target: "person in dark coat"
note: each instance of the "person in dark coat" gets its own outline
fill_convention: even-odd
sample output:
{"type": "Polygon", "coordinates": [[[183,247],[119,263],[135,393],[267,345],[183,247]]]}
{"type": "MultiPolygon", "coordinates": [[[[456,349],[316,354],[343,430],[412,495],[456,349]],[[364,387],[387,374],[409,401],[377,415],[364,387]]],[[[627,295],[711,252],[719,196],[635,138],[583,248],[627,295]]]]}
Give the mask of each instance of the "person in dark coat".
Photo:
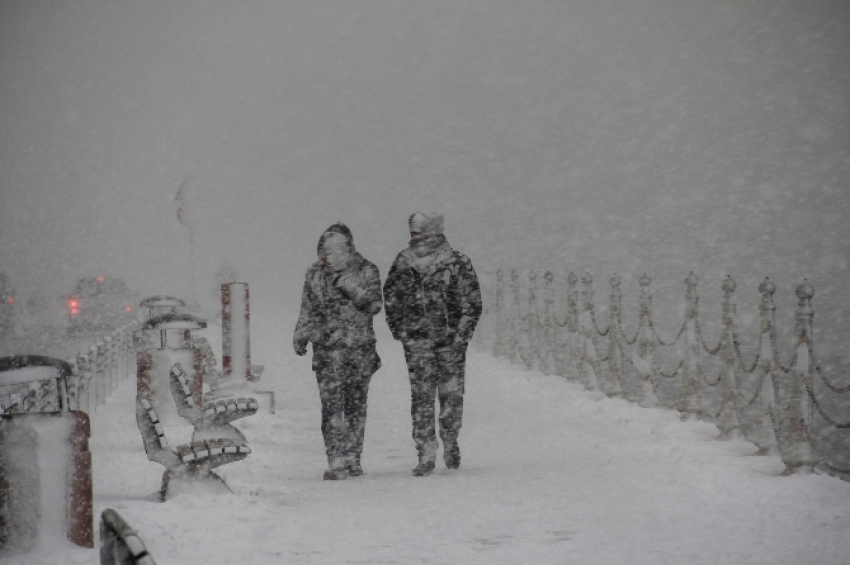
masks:
{"type": "Polygon", "coordinates": [[[336,480],[363,474],[361,463],[367,408],[367,398],[370,379],[381,366],[381,361],[376,351],[373,318],[382,308],[380,276],[377,267],[355,251],[352,234],[345,224],[337,223],[328,228],[320,237],[317,250],[319,260],[308,269],[303,289],[300,315],[294,332],[293,345],[297,355],[306,355],[308,342],[313,344],[312,368],[316,373],[322,407],[321,427],[330,468],[324,474],[324,480],[336,480]]]}
{"type": "Polygon", "coordinates": [[[433,470],[438,446],[435,431],[435,396],[439,399],[440,436],[444,449],[443,458],[448,469],[456,469],[461,465],[458,437],[462,422],[466,350],[482,312],[479,282],[470,260],[450,246],[443,234],[443,217],[435,212],[424,211],[413,214],[409,220],[410,246],[397,255],[383,287],[387,321],[394,338],[403,343],[411,387],[411,407],[413,438],[418,452],[419,462],[412,472],[417,476],[429,475],[433,470]]]}

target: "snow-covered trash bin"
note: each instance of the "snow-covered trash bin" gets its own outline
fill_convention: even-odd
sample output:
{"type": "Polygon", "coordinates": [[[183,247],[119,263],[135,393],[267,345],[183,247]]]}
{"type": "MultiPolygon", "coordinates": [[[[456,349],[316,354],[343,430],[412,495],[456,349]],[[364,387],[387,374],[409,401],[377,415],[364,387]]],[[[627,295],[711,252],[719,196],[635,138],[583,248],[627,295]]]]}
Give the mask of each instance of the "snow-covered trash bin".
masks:
{"type": "Polygon", "coordinates": [[[170,387],[170,370],[176,364],[193,369],[189,379],[189,385],[195,404],[200,405],[202,401],[203,385],[203,354],[194,345],[191,331],[207,327],[206,321],[188,314],[170,313],[148,320],[143,326],[137,346],[137,394],[152,404],[164,425],[178,424],[182,421],[177,411],[170,387]]]}
{"type": "Polygon", "coordinates": [[[168,314],[174,314],[178,313],[178,308],[185,308],[185,303],[182,299],[171,296],[159,295],[146,298],[141,301],[139,305],[139,310],[143,313],[145,320],[149,320],[155,318],[168,314]]]}
{"type": "Polygon", "coordinates": [[[101,514],[100,533],[100,565],[156,565],[154,558],[148,551],[142,539],[114,509],[107,509],[101,514]]]}
{"type": "Polygon", "coordinates": [[[89,417],[82,412],[68,410],[65,380],[72,372],[71,365],[62,360],[40,356],[15,356],[0,359],[0,388],[31,383],[56,382],[57,402],[41,402],[40,408],[46,411],[0,415],[0,558],[51,549],[70,542],[83,547],[93,547],[91,454],[88,450],[90,428],[89,417]]]}

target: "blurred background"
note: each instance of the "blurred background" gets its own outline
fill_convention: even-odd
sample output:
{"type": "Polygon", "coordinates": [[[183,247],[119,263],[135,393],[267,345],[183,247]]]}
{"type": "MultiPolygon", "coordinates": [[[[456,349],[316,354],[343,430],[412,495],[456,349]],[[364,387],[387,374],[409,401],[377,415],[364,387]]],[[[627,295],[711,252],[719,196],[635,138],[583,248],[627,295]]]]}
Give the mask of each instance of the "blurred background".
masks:
{"type": "Polygon", "coordinates": [[[22,317],[37,325],[62,324],[62,296],[82,277],[118,277],[143,296],[166,293],[187,297],[211,313],[217,309],[216,273],[230,273],[251,284],[253,324],[262,331],[281,331],[286,349],[297,314],[304,272],[315,258],[315,244],[324,227],[341,220],[352,229],[358,250],[378,265],[383,276],[408,239],[407,217],[420,208],[443,212],[449,242],[469,256],[483,278],[498,269],[553,270],[560,285],[569,271],[594,275],[598,299],[604,307],[610,274],[622,276],[626,321],[636,320],[639,274],[652,275],[657,313],[671,320],[681,309],[684,278],[691,269],[700,277],[702,317],[720,319],[720,283],[728,273],[737,280],[743,339],[757,338],[757,286],[767,275],[776,282],[779,331],[790,341],[796,287],[805,277],[815,286],[816,346],[839,362],[848,342],[850,229],[850,3],[844,1],[725,0],[500,1],[151,1],[145,2],[0,0],[0,267],[15,290],[22,317]]]}

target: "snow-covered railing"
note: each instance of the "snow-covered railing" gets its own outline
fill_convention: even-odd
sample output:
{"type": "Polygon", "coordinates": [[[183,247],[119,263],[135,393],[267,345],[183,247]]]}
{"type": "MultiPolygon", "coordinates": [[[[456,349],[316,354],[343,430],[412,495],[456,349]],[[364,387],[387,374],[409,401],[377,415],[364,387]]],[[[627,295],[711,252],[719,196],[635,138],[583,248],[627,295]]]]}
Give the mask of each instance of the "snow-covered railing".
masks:
{"type": "Polygon", "coordinates": [[[557,374],[613,397],[621,397],[646,406],[663,406],[716,423],[722,438],[740,435],[758,446],[760,454],[778,450],[788,473],[820,465],[838,474],[850,474],[849,464],[837,465],[834,457],[847,460],[847,436],[828,458],[815,440],[833,437],[850,427],[850,423],[830,415],[814,391],[814,375],[826,385],[816,390],[838,396],[850,392],[850,386],[839,387],[826,377],[814,353],[812,328],[814,288],[806,280],[796,288],[798,303],[795,312],[794,350],[787,365],[781,362],[777,344],[774,301],[775,285],[767,278],[760,284],[760,338],[754,359],[747,361],[742,354],[737,328],[735,282],[730,276],[723,281],[721,333],[715,345],[707,343],[700,324],[697,287],[699,279],[691,272],[686,279],[684,319],[673,339],[664,339],[657,330],[652,311],[651,278],[645,274],[639,279],[640,291],[637,329],[626,332],[621,317],[620,277],[611,276],[607,326],[602,330],[598,324],[590,274],[582,276],[582,292],[577,289],[578,278],[571,272],[568,277],[564,317],[559,314],[553,291],[553,274],[544,274],[543,299],[539,300],[536,274],[529,273],[526,308],[521,307],[519,274],[514,270],[507,286],[500,270],[491,282],[481,339],[495,356],[523,362],[529,369],[536,364],[542,372],[557,374]],[[709,358],[718,371],[708,376],[703,368],[709,358]]]}
{"type": "Polygon", "coordinates": [[[136,375],[136,358],[134,336],[142,325],[142,321],[133,321],[119,327],[108,335],[99,339],[83,353],[78,353],[75,359],[68,359],[75,367],[74,375],[68,379],[68,397],[72,409],[88,412],[95,411],[123,380],[136,375]]]}

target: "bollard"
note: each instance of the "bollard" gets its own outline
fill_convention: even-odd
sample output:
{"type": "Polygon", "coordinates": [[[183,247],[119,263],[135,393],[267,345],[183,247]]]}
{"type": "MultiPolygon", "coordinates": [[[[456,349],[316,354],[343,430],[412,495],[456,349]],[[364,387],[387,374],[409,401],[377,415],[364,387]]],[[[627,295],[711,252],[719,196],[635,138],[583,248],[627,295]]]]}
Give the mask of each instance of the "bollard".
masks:
{"type": "Polygon", "coordinates": [[[795,326],[797,358],[791,375],[792,379],[791,398],[789,404],[787,432],[780,443],[780,452],[786,467],[786,473],[798,472],[802,470],[809,470],[819,462],[808,437],[807,430],[811,424],[811,406],[807,390],[812,390],[812,364],[808,349],[811,345],[813,320],[814,313],[811,304],[811,300],[814,294],[814,288],[805,280],[795,290],[798,300],[798,305],[795,311],[795,326]]]}
{"type": "Polygon", "coordinates": [[[580,327],[580,338],[578,364],[579,370],[584,386],[590,390],[602,390],[600,386],[600,375],[597,374],[596,367],[597,356],[596,352],[595,337],[596,330],[593,323],[594,309],[592,283],[594,278],[586,271],[581,280],[584,288],[582,292],[583,306],[579,319],[580,327]]]}
{"type": "Polygon", "coordinates": [[[686,286],[685,299],[685,337],[683,353],[682,377],[679,389],[679,396],[676,407],[684,416],[690,415],[699,416],[702,412],[699,400],[699,376],[700,372],[699,359],[699,343],[696,329],[698,314],[698,296],[697,287],[699,280],[692,270],[684,281],[686,286]]]}
{"type": "Polygon", "coordinates": [[[658,405],[659,401],[655,393],[653,380],[656,376],[657,370],[654,359],[654,345],[652,331],[650,325],[652,310],[652,295],[650,289],[652,278],[645,272],[639,279],[640,288],[639,309],[638,347],[633,356],[633,364],[642,378],[641,393],[639,404],[645,407],[658,405]]]}
{"type": "Polygon", "coordinates": [[[224,379],[241,379],[252,380],[250,357],[250,312],[248,283],[243,283],[234,282],[221,284],[223,348],[222,362],[224,379]]]}
{"type": "Polygon", "coordinates": [[[724,296],[722,302],[721,367],[719,388],[720,392],[720,408],[716,424],[721,433],[718,439],[728,439],[740,436],[740,424],[737,407],[738,397],[737,378],[735,364],[736,359],[735,350],[735,337],[737,333],[736,311],[737,303],[734,293],[737,285],[728,274],[721,286],[724,296]]]}
{"type": "Polygon", "coordinates": [[[608,376],[609,396],[627,398],[622,377],[622,359],[619,348],[620,332],[620,313],[621,301],[620,288],[621,280],[615,273],[609,280],[610,289],[609,300],[608,343],[608,376]]]}
{"type": "Polygon", "coordinates": [[[493,355],[496,357],[501,357],[505,354],[504,337],[505,321],[503,311],[503,274],[501,270],[496,270],[496,282],[494,310],[495,326],[495,340],[493,348],[493,355]]]}

